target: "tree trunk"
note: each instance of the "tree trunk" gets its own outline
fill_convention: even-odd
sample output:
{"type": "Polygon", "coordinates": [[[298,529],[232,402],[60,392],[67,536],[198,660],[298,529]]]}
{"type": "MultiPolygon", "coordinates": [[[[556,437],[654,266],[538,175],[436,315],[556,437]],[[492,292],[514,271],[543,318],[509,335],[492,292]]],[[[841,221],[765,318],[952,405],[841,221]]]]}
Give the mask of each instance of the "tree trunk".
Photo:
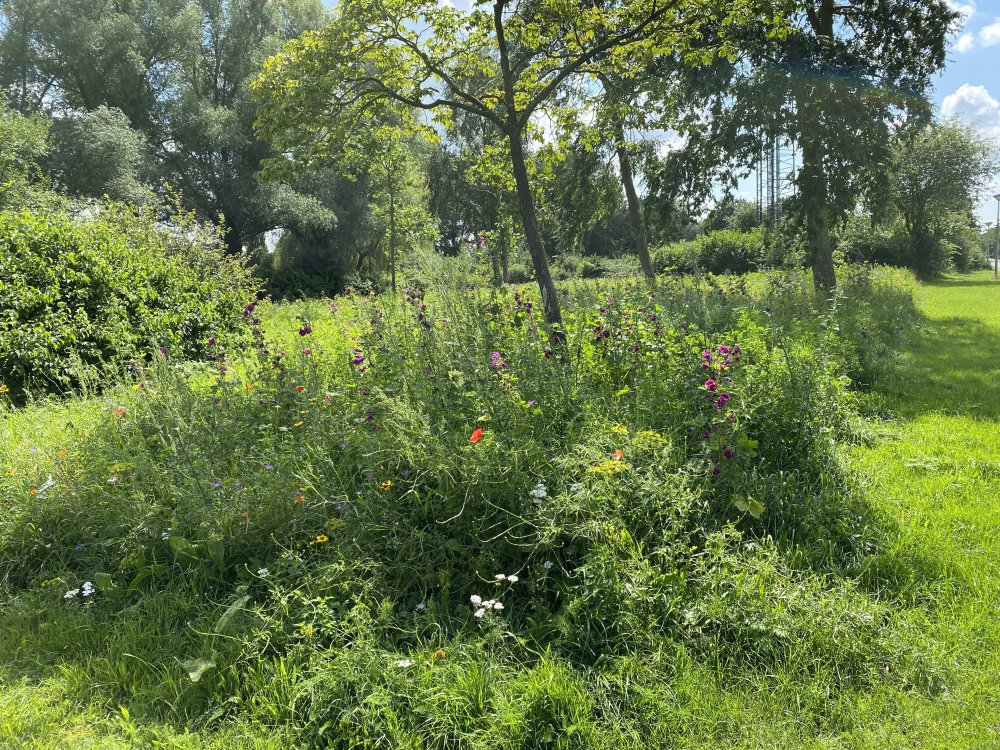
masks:
{"type": "Polygon", "coordinates": [[[625,134],[623,126],[619,124],[617,132],[617,140],[616,149],[621,178],[626,194],[630,221],[635,239],[637,252],[643,273],[650,279],[655,278],[655,273],[648,249],[648,244],[641,204],[636,191],[631,163],[625,140],[625,134]]]}
{"type": "Polygon", "coordinates": [[[821,147],[814,138],[802,138],[802,166],[799,177],[799,187],[806,216],[807,234],[812,262],[814,284],[815,290],[829,297],[836,290],[836,281],[833,257],[833,251],[829,228],[829,217],[827,180],[823,164],[821,147]]]}
{"type": "Polygon", "coordinates": [[[824,204],[811,209],[807,218],[809,242],[813,257],[813,276],[815,289],[829,298],[836,289],[836,281],[832,245],[829,230],[828,209],[824,204]]]}
{"type": "Polygon", "coordinates": [[[242,235],[239,229],[233,226],[228,226],[225,230],[223,237],[228,255],[237,255],[242,253],[243,249],[243,240],[242,235]]]}
{"type": "Polygon", "coordinates": [[[525,236],[540,292],[546,322],[553,328],[550,335],[554,346],[565,343],[562,318],[558,299],[537,222],[537,217],[525,160],[522,138],[525,123],[519,121],[514,88],[514,80],[504,28],[503,15],[506,0],[493,0],[494,26],[497,37],[500,67],[503,83],[506,114],[504,131],[510,146],[512,167],[525,236]]]}
{"type": "Polygon", "coordinates": [[[561,310],[537,222],[537,217],[526,166],[520,130],[514,125],[510,125],[506,134],[509,142],[516,189],[526,241],[541,295],[546,322],[558,328],[553,334],[553,338],[558,344],[563,342],[561,310]]]}
{"type": "Polygon", "coordinates": [[[390,214],[390,257],[391,289],[394,296],[397,292],[396,271],[396,226],[395,199],[394,190],[390,188],[389,192],[390,214]]]}

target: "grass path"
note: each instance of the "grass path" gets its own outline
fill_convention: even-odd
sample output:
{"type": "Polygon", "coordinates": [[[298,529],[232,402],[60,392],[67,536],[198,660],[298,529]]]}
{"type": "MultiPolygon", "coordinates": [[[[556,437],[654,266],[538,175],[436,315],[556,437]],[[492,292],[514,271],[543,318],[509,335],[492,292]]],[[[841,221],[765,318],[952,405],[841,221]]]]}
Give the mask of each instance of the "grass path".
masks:
{"type": "Polygon", "coordinates": [[[953,278],[920,287],[918,303],[924,325],[908,344],[902,376],[883,390],[889,408],[900,417],[872,446],[849,449],[849,461],[868,483],[871,503],[898,526],[893,557],[923,561],[906,572],[916,608],[925,610],[927,635],[940,645],[939,658],[951,667],[945,694],[935,699],[898,696],[897,712],[887,705],[866,714],[875,720],[844,739],[849,746],[922,747],[1000,748],[1000,287],[990,272],[953,278]],[[890,727],[877,723],[884,710],[895,714],[890,727]]]}

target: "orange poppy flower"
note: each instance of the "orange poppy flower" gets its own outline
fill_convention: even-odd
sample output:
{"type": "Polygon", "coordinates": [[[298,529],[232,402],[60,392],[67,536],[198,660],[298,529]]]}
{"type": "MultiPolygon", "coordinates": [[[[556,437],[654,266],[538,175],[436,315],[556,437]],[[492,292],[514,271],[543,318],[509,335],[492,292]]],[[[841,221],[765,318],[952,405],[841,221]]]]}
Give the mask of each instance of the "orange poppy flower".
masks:
{"type": "Polygon", "coordinates": [[[469,439],[470,443],[477,443],[482,439],[484,434],[482,428],[477,428],[471,435],[469,439]]]}
{"type": "Polygon", "coordinates": [[[612,461],[622,461],[624,456],[623,451],[619,449],[615,451],[612,455],[612,461]]]}

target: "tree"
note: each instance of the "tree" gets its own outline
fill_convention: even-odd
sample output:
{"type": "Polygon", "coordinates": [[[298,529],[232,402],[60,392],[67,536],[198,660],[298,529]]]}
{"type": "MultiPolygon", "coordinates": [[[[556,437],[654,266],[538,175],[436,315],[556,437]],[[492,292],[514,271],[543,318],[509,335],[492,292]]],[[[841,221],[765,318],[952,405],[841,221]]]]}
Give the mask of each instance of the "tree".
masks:
{"type": "Polygon", "coordinates": [[[52,120],[53,149],[45,161],[46,170],[52,175],[57,188],[69,194],[79,196],[107,196],[114,200],[133,202],[143,202],[151,191],[150,157],[145,136],[131,127],[127,117],[121,110],[108,108],[103,105],[94,110],[52,120]]]}
{"type": "Polygon", "coordinates": [[[796,0],[787,33],[770,37],[749,33],[736,43],[742,53],[730,70],[727,84],[720,86],[712,116],[693,137],[693,147],[708,155],[725,154],[745,166],[758,156],[771,138],[784,137],[797,143],[801,166],[795,178],[798,207],[804,218],[816,289],[827,296],[836,288],[830,228],[866,195],[886,190],[894,129],[908,117],[928,117],[929,109],[926,94],[932,75],[944,65],[948,32],[957,15],[945,0],[796,0]]]}
{"type": "Polygon", "coordinates": [[[897,141],[891,178],[891,197],[903,220],[910,243],[912,262],[917,272],[927,275],[937,272],[946,258],[937,257],[940,241],[952,226],[956,214],[965,217],[964,224],[971,228],[971,211],[978,195],[986,186],[1000,165],[996,144],[984,138],[971,128],[952,121],[928,125],[915,132],[903,131],[897,141]]]}
{"type": "Polygon", "coordinates": [[[133,170],[160,188],[178,189],[203,220],[225,219],[227,249],[232,253],[263,245],[265,235],[299,213],[306,218],[323,211],[318,202],[286,185],[260,185],[254,178],[264,159],[274,155],[269,146],[255,136],[251,125],[257,115],[247,89],[263,60],[305,29],[321,27],[329,16],[320,0],[0,0],[0,82],[12,106],[23,112],[49,112],[77,124],[58,129],[78,132],[86,141],[78,144],[63,139],[64,149],[56,151],[59,182],[74,192],[136,192],[127,173],[133,170]],[[118,177],[110,175],[112,163],[102,163],[102,156],[117,143],[125,146],[125,156],[117,156],[118,177]],[[145,141],[141,165],[133,164],[138,135],[145,141]]]}
{"type": "Polygon", "coordinates": [[[41,116],[24,116],[7,108],[0,101],[0,210],[21,207],[36,203],[45,192],[45,186],[39,163],[49,149],[48,124],[41,116]]]}
{"type": "Polygon", "coordinates": [[[446,127],[455,111],[474,113],[494,125],[508,149],[525,237],[541,293],[546,320],[558,329],[563,321],[541,236],[528,168],[527,137],[533,118],[589,66],[600,64],[607,72],[629,75],[645,56],[685,46],[697,21],[707,13],[723,15],[733,24],[750,15],[752,0],[718,2],[707,0],[639,0],[587,6],[573,3],[493,1],[491,13],[477,8],[468,13],[429,0],[342,0],[336,20],[322,32],[306,34],[269,61],[255,86],[261,109],[260,132],[299,160],[323,159],[328,155],[330,122],[355,124],[392,102],[428,112],[446,127]]]}

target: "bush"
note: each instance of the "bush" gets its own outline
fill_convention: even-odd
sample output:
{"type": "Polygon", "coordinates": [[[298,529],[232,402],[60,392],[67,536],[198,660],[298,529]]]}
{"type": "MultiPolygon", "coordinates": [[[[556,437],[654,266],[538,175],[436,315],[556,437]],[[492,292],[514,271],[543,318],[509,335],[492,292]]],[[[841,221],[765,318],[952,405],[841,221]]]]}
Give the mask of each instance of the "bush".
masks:
{"type": "Polygon", "coordinates": [[[729,273],[745,273],[763,268],[767,263],[767,252],[762,228],[749,232],[742,232],[731,230],[718,230],[689,241],[670,244],[657,249],[653,253],[654,267],[659,270],[668,269],[686,273],[701,270],[716,274],[729,273]]]}
{"type": "Polygon", "coordinates": [[[203,358],[212,354],[213,347],[238,343],[246,329],[243,310],[256,296],[256,286],[240,260],[224,257],[218,232],[198,227],[190,215],[176,214],[168,225],[157,222],[154,212],[118,204],[104,204],[76,216],[65,213],[42,215],[26,211],[0,214],[0,363],[5,385],[20,399],[27,391],[66,392],[103,369],[121,368],[131,361],[147,359],[162,348],[170,357],[203,358]]]}

